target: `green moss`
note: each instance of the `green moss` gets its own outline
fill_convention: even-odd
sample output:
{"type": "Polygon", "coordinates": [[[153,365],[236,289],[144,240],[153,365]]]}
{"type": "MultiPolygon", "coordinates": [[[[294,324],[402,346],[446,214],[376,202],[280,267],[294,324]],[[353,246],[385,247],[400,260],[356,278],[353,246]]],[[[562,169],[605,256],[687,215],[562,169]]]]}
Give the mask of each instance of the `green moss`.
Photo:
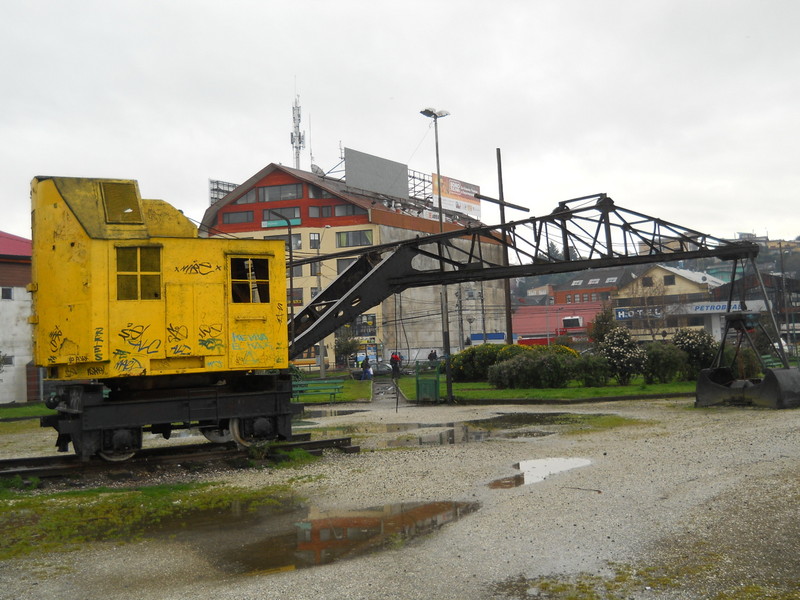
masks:
{"type": "MultiPolygon", "coordinates": [[[[612,573],[606,577],[584,573],[573,576],[529,578],[517,576],[496,584],[493,591],[508,599],[526,600],[531,597],[540,597],[552,600],[624,600],[645,589],[656,598],[658,593],[674,589],[692,590],[699,581],[719,568],[719,557],[711,553],[700,553],[690,562],[636,568],[630,565],[611,564],[612,573]]],[[[732,584],[733,588],[725,588],[711,591],[703,590],[702,597],[711,600],[795,600],[800,597],[800,581],[796,580],[778,584],[751,583],[746,585],[732,584]]]]}
{"type": "Polygon", "coordinates": [[[564,433],[571,434],[580,434],[596,432],[622,427],[637,426],[652,424],[651,422],[609,414],[584,415],[576,414],[570,414],[568,420],[574,427],[564,433]]]}
{"type": "Polygon", "coordinates": [[[278,450],[273,455],[276,461],[275,468],[298,468],[311,463],[318,461],[319,457],[313,455],[301,448],[296,448],[289,450],[278,450]]]}
{"type": "Polygon", "coordinates": [[[14,496],[20,491],[28,491],[38,489],[41,483],[40,479],[35,477],[24,479],[18,475],[14,475],[16,476],[0,478],[0,499],[3,499],[14,496]]]}
{"type": "Polygon", "coordinates": [[[156,530],[164,523],[172,523],[203,513],[223,513],[233,507],[238,511],[252,511],[264,507],[278,509],[294,502],[290,488],[286,486],[275,486],[258,490],[223,486],[218,484],[178,484],[127,489],[110,489],[106,488],[33,495],[23,492],[8,494],[0,500],[0,560],[29,553],[71,549],[82,543],[107,540],[126,541],[138,539],[148,532],[156,530]]]}

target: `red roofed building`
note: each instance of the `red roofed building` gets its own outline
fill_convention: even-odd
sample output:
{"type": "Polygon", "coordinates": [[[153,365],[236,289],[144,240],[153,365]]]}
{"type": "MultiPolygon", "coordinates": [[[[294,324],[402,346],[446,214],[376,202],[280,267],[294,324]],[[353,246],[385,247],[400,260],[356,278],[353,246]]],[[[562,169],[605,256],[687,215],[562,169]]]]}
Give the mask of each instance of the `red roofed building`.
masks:
{"type": "MultiPolygon", "coordinates": [[[[439,232],[439,221],[431,195],[412,193],[410,174],[405,165],[396,164],[393,178],[379,174],[388,161],[368,156],[368,163],[347,164],[347,180],[322,174],[319,170],[308,172],[273,163],[267,166],[211,204],[205,212],[200,228],[202,237],[220,235],[259,239],[284,239],[294,261],[335,254],[339,257],[297,266],[293,269],[287,301],[293,309],[300,310],[370,246],[392,243],[439,232]],[[384,190],[383,185],[395,180],[398,186],[384,190]]],[[[407,361],[425,360],[431,350],[443,351],[440,287],[411,288],[388,298],[336,333],[342,336],[344,328],[362,343],[359,357],[365,353],[372,359],[388,359],[390,352],[399,351],[407,361]]],[[[489,281],[481,284],[479,297],[474,286],[448,285],[450,341],[452,352],[460,351],[467,333],[464,321],[480,319],[481,327],[488,331],[502,330],[504,316],[500,310],[484,311],[482,307],[503,307],[503,291],[501,282],[489,281]]],[[[448,232],[462,229],[471,222],[464,214],[449,210],[443,205],[443,229],[448,232]]],[[[499,264],[502,250],[498,244],[487,240],[483,245],[482,255],[499,264]]],[[[333,363],[335,335],[324,340],[326,363],[333,363]]],[[[313,347],[296,365],[314,364],[318,349],[313,347]]],[[[419,257],[420,268],[431,268],[439,264],[431,258],[419,257]]],[[[455,240],[453,244],[468,247],[469,241],[455,240]]]]}

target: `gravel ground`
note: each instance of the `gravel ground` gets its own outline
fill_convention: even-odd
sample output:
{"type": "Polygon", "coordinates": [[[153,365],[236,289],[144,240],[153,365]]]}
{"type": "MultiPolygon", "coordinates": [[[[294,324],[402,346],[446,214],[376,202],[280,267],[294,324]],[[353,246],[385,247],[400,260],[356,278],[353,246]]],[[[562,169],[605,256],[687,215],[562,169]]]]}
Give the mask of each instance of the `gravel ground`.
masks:
{"type": "MultiPolygon", "coordinates": [[[[800,598],[800,443],[800,410],[781,411],[732,408],[693,410],[691,399],[581,403],[567,407],[539,406],[399,406],[388,400],[336,408],[365,411],[315,419],[316,424],[372,431],[353,440],[365,449],[359,455],[328,451],[323,460],[298,470],[228,471],[205,474],[206,478],[250,486],[291,482],[316,510],[356,510],[393,503],[428,501],[480,502],[480,509],[430,534],[373,554],[318,567],[267,575],[233,576],[221,569],[210,550],[219,544],[249,543],[252,533],[232,530],[229,535],[203,539],[171,538],[124,544],[96,544],[79,551],[8,561],[0,564],[0,598],[167,599],[238,599],[284,598],[303,599],[461,599],[556,598],[554,584],[610,590],[607,596],[573,595],[577,598],[800,598]],[[390,431],[394,423],[450,423],[490,417],[500,413],[562,412],[615,414],[637,420],[639,425],[568,434],[563,426],[537,426],[551,435],[368,452],[388,440],[420,435],[418,431],[390,431]],[[514,465],[526,459],[582,458],[592,463],[553,475],[540,482],[507,489],[491,489],[488,483],[518,473],[514,465]]],[[[428,426],[422,433],[437,434],[446,429],[428,426]]]]}

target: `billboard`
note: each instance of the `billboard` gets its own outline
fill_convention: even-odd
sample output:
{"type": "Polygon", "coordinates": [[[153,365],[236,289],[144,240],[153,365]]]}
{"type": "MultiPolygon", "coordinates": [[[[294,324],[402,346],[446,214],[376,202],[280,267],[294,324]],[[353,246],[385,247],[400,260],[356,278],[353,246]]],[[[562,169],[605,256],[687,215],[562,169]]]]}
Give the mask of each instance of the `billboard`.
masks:
{"type": "Polygon", "coordinates": [[[351,187],[399,198],[408,198],[408,167],[404,164],[384,159],[345,147],[346,184],[351,187]]]}
{"type": "MultiPolygon", "coordinates": [[[[441,191],[442,207],[444,211],[452,211],[464,214],[476,220],[480,220],[480,202],[474,195],[480,193],[479,186],[444,176],[441,176],[441,191]]],[[[438,211],[438,204],[440,185],[439,179],[435,173],[432,174],[433,190],[433,197],[434,209],[438,211]]]]}

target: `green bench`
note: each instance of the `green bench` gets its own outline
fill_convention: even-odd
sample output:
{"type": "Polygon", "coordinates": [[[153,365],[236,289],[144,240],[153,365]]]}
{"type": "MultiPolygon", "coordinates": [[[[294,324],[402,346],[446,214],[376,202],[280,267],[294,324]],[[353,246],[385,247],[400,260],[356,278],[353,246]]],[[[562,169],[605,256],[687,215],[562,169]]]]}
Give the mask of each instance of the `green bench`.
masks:
{"type": "Polygon", "coordinates": [[[780,359],[772,355],[762,355],[761,357],[764,364],[766,368],[783,368],[784,366],[780,359]]]}
{"type": "Polygon", "coordinates": [[[335,379],[312,379],[308,380],[293,381],[292,386],[292,399],[299,399],[304,396],[319,395],[328,395],[330,400],[334,401],[337,395],[342,392],[344,386],[341,380],[335,379]]]}

